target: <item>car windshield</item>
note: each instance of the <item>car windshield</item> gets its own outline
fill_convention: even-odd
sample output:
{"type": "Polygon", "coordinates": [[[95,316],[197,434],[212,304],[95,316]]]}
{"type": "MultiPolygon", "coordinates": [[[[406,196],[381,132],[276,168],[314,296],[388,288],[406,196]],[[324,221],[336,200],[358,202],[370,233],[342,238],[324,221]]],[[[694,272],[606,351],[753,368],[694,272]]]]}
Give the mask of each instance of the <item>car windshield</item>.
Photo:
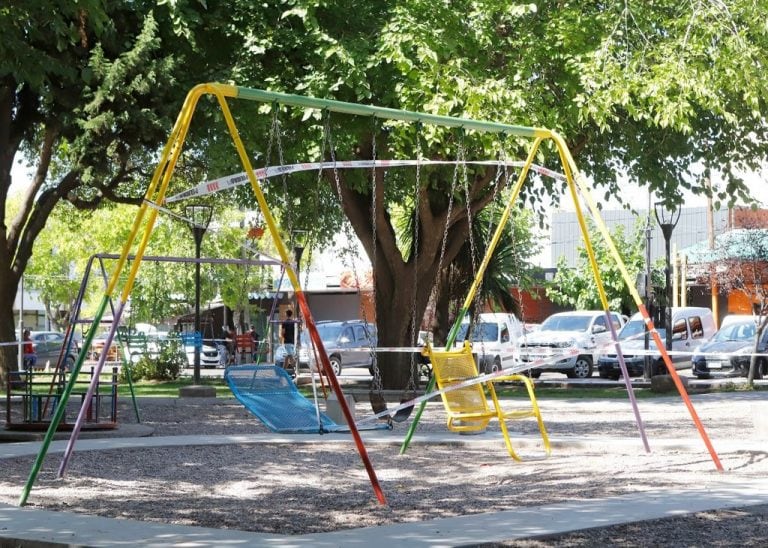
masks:
{"type": "MultiPolygon", "coordinates": [[[[630,339],[637,340],[643,340],[644,334],[645,333],[643,320],[632,320],[625,324],[618,336],[620,340],[626,340],[630,339]]],[[[656,330],[658,333],[663,342],[666,337],[666,329],[657,327],[656,330]]]]}
{"type": "MultiPolygon", "coordinates": [[[[481,322],[474,325],[472,333],[472,341],[477,342],[498,341],[498,325],[494,323],[481,322]]],[[[457,341],[462,341],[466,339],[466,335],[470,324],[462,324],[456,338],[457,341]]]]}
{"type": "Polygon", "coordinates": [[[731,341],[746,341],[754,339],[756,334],[756,327],[753,321],[748,323],[736,323],[730,324],[722,328],[713,336],[712,340],[720,342],[731,341]]]}
{"type": "Polygon", "coordinates": [[[619,334],[619,339],[624,340],[634,338],[640,338],[639,336],[643,335],[645,331],[644,324],[643,320],[632,320],[625,325],[619,334]]]}
{"type": "Polygon", "coordinates": [[[341,324],[321,324],[317,325],[317,329],[320,336],[321,340],[326,341],[335,341],[340,335],[342,331],[343,327],[341,324]]]}
{"type": "Polygon", "coordinates": [[[587,331],[593,316],[591,315],[572,315],[554,315],[549,317],[541,324],[540,331],[587,331]]]}

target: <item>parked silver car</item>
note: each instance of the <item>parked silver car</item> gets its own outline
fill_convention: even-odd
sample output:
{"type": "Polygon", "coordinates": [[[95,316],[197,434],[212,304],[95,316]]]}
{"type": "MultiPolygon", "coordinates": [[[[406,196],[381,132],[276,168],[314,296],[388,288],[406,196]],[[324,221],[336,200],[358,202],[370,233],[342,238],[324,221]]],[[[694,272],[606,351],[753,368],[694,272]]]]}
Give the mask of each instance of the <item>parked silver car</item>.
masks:
{"type": "MultiPolygon", "coordinates": [[[[372,355],[368,348],[374,348],[377,343],[376,326],[358,319],[348,321],[325,321],[317,322],[317,329],[324,346],[334,372],[337,376],[341,374],[342,367],[367,367],[371,369],[373,365],[372,355]]],[[[308,359],[311,367],[316,371],[315,354],[310,347],[308,353],[308,359]]]]}
{"type": "MultiPolygon", "coordinates": [[[[531,377],[539,377],[542,371],[553,371],[566,374],[570,378],[589,378],[592,374],[596,356],[602,346],[611,341],[611,333],[605,311],[572,311],[553,314],[544,321],[538,330],[523,335],[520,340],[521,359],[523,363],[545,360],[545,364],[530,370],[531,377]],[[559,355],[565,356],[560,359],[555,359],[559,355]]],[[[624,317],[615,312],[610,312],[610,320],[617,332],[624,324],[624,317]]]]}
{"type": "MultiPolygon", "coordinates": [[[[672,348],[674,352],[670,357],[672,364],[676,370],[685,369],[691,366],[691,353],[716,332],[713,315],[710,309],[702,307],[672,307],[672,348]]],[[[635,313],[619,334],[624,361],[630,378],[644,375],[645,359],[645,321],[639,312],[635,313]]],[[[616,380],[621,376],[620,363],[614,347],[600,356],[597,363],[600,377],[616,380]]],[[[652,340],[649,344],[651,375],[666,374],[666,367],[652,340]]],[[[662,342],[666,342],[666,329],[657,325],[657,330],[662,342]]]]}

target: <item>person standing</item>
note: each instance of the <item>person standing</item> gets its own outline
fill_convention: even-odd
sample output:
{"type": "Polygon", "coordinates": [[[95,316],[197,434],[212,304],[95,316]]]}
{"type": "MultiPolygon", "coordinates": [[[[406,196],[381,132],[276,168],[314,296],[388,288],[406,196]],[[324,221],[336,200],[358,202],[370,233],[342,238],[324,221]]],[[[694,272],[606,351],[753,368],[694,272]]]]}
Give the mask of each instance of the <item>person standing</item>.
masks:
{"type": "Polygon", "coordinates": [[[252,323],[249,332],[251,337],[252,343],[252,354],[251,359],[256,360],[258,355],[260,340],[260,336],[256,330],[254,325],[252,323]]]}
{"type": "Polygon", "coordinates": [[[229,357],[228,362],[230,364],[235,364],[237,359],[237,334],[236,330],[233,325],[232,328],[227,330],[227,341],[229,357]]]}
{"type": "Polygon", "coordinates": [[[31,333],[29,329],[24,329],[23,334],[23,362],[24,366],[31,369],[35,367],[36,365],[37,358],[31,338],[31,333]]]}
{"type": "Polygon", "coordinates": [[[292,310],[288,309],[286,312],[286,319],[282,322],[281,331],[282,339],[282,343],[286,345],[288,344],[295,345],[296,322],[293,318],[292,310]]]}

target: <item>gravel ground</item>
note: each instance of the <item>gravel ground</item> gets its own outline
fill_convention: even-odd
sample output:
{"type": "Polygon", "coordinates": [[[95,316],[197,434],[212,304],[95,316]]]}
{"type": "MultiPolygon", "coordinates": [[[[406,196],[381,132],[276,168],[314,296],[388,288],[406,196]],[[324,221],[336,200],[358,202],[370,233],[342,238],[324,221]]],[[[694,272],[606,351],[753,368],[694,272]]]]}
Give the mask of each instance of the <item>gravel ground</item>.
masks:
{"type": "MultiPolygon", "coordinates": [[[[367,449],[389,504],[383,507],[377,503],[357,452],[350,443],[329,443],[335,435],[313,437],[316,443],[203,446],[75,452],[64,479],[54,479],[60,455],[47,456],[28,502],[33,507],[139,520],[285,534],[309,533],[424,520],[658,490],[714,487],[724,480],[747,481],[768,476],[768,452],[758,450],[751,418],[768,408],[768,394],[735,392],[698,395],[693,400],[727,474],[719,475],[679,397],[640,400],[640,410],[653,453],[644,453],[630,404],[624,400],[541,400],[540,405],[551,437],[557,442],[550,458],[542,458],[542,447],[530,441],[537,428],[532,420],[514,422],[511,427],[518,439],[517,448],[525,462],[511,462],[501,442],[471,435],[471,444],[413,444],[404,457],[397,453],[408,423],[396,424],[391,443],[368,444],[367,449]],[[614,443],[632,437],[637,443],[614,443]]],[[[554,537],[509,541],[502,546],[696,546],[768,546],[768,529],[764,527],[768,506],[753,506],[574,532],[554,537]]],[[[156,436],[232,434],[258,434],[267,430],[235,400],[200,401],[188,400],[141,400],[142,423],[153,427],[156,436]]],[[[35,457],[3,459],[0,483],[0,502],[16,504],[35,457]]],[[[429,403],[418,431],[445,431],[441,404],[429,403]]],[[[126,402],[121,405],[121,423],[136,422],[126,402]]],[[[371,411],[361,402],[356,409],[358,419],[371,411]]],[[[456,436],[464,443],[470,436],[456,436]]]]}

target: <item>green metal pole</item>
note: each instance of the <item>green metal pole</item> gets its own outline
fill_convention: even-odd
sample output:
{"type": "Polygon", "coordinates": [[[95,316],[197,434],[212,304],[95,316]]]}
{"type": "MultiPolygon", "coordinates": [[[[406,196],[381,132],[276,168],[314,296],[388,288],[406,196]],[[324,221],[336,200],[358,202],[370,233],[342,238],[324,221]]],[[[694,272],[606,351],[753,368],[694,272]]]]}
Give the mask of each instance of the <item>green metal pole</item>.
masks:
{"type": "MultiPolygon", "coordinates": [[[[479,288],[480,283],[502,234],[505,226],[510,216],[512,208],[519,194],[535,156],[544,137],[537,135],[530,149],[524,166],[513,188],[494,234],[489,244],[482,262],[477,271],[473,282],[448,336],[445,349],[447,352],[453,346],[462,322],[468,312],[475,294],[479,288]]],[[[400,449],[400,455],[405,453],[428,401],[424,400],[420,404],[418,411],[411,424],[400,449]]],[[[427,393],[433,391],[436,380],[434,374],[426,387],[427,393]]],[[[544,130],[547,137],[551,137],[551,132],[544,130]]]]}
{"type": "MultiPolygon", "coordinates": [[[[86,352],[81,352],[79,355],[71,374],[70,378],[65,387],[55,411],[50,424],[30,473],[19,500],[19,506],[25,505],[43,462],[51,442],[63,416],[67,403],[75,384],[83,364],[86,352]]],[[[94,319],[93,325],[99,325],[109,300],[109,296],[105,295],[102,300],[94,319]]],[[[95,329],[90,329],[83,344],[83,348],[89,348],[95,336],[95,329]]]]}
{"type": "MultiPolygon", "coordinates": [[[[408,447],[427,404],[427,399],[420,403],[413,421],[410,425],[400,449],[400,455],[404,454],[408,447]]],[[[467,313],[467,309],[463,308],[452,327],[449,333],[446,345],[445,350],[449,350],[455,342],[462,320],[467,313]]],[[[433,392],[436,382],[434,373],[430,379],[425,390],[426,393],[433,392]]]]}
{"type": "MultiPolygon", "coordinates": [[[[468,130],[497,133],[533,138],[537,137],[548,138],[552,133],[547,129],[505,124],[499,123],[423,113],[324,99],[261,90],[244,87],[234,86],[236,98],[267,103],[276,103],[285,105],[302,107],[361,116],[371,116],[383,119],[425,123],[450,127],[459,127],[468,130]]],[[[212,84],[216,86],[226,87],[221,84],[212,84]]]]}

